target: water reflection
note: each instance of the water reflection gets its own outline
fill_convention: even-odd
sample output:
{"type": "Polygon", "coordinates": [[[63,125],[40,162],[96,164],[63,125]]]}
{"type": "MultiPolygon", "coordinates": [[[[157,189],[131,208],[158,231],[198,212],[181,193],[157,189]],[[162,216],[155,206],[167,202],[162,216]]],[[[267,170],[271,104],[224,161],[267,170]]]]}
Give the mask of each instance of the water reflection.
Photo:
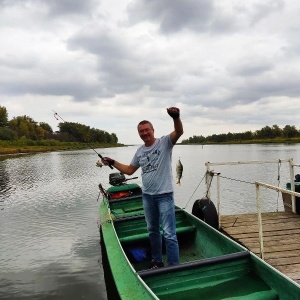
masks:
{"type": "Polygon", "coordinates": [[[5,279],[1,280],[0,285],[0,298],[3,299],[71,299],[106,299],[106,293],[105,288],[103,289],[100,284],[102,280],[99,270],[95,268],[87,274],[82,270],[70,272],[70,269],[66,265],[56,262],[52,263],[35,270],[35,272],[23,270],[17,273],[7,273],[5,279]]]}
{"type": "Polygon", "coordinates": [[[99,243],[99,233],[97,225],[99,204],[96,200],[98,195],[97,182],[97,170],[95,166],[95,157],[85,150],[76,152],[48,153],[27,156],[0,161],[1,179],[1,187],[0,202],[5,204],[5,209],[0,212],[0,242],[1,246],[0,259],[0,299],[106,299],[106,293],[102,269],[97,262],[101,255],[99,243]]]}
{"type": "MultiPolygon", "coordinates": [[[[4,163],[2,164],[0,164],[0,194],[8,194],[11,187],[9,183],[9,174],[6,170],[6,167],[4,163]]],[[[0,202],[0,209],[3,210],[4,208],[4,203],[5,199],[1,197],[0,202]]]]}

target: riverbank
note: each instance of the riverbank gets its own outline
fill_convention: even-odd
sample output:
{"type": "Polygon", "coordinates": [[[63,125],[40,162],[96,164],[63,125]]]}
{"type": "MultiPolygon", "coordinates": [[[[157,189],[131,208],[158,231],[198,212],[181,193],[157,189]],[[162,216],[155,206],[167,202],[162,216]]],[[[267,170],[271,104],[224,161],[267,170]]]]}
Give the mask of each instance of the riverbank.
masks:
{"type": "Polygon", "coordinates": [[[59,145],[48,145],[44,146],[40,145],[36,146],[22,145],[1,145],[0,143],[0,156],[12,155],[29,154],[39,153],[44,152],[63,151],[70,150],[74,150],[91,149],[91,146],[93,149],[102,148],[119,147],[123,147],[126,145],[122,144],[93,144],[89,146],[87,144],[83,143],[63,143],[59,145]]]}
{"type": "Polygon", "coordinates": [[[235,145],[244,144],[293,144],[300,143],[300,138],[296,137],[297,138],[281,138],[265,139],[245,140],[224,141],[212,142],[214,141],[204,141],[201,143],[194,143],[188,142],[180,143],[183,145],[220,145],[231,144],[235,145]]]}

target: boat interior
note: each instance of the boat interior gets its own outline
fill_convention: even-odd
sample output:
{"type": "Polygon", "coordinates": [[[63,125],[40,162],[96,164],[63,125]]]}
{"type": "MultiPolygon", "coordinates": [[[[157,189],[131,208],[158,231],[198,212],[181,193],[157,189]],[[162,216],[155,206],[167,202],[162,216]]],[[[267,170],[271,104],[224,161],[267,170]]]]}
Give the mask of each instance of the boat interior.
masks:
{"type": "Polygon", "coordinates": [[[120,197],[118,187],[109,192],[109,206],[115,230],[121,245],[131,264],[137,273],[160,299],[212,299],[229,299],[238,293],[244,299],[281,299],[274,288],[277,282],[270,283],[267,279],[273,273],[265,268],[258,260],[253,265],[253,259],[249,251],[221,234],[216,234],[216,230],[180,208],[176,206],[176,223],[180,254],[180,264],[176,266],[168,266],[156,269],[149,269],[149,263],[151,259],[150,246],[142,204],[141,192],[140,188],[129,184],[128,189],[129,193],[120,197]],[[266,280],[260,279],[262,274],[266,280]]]}

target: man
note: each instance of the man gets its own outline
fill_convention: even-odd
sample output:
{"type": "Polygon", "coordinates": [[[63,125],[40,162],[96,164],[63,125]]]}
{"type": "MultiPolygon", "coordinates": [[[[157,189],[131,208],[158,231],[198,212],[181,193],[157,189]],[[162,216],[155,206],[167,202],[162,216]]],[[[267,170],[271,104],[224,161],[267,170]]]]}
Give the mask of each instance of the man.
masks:
{"type": "Polygon", "coordinates": [[[176,232],[176,228],[175,209],[173,191],[172,160],[172,150],[178,139],[183,133],[183,126],[180,117],[180,110],[175,107],[169,107],[166,112],[173,118],[174,124],[174,130],[168,135],[159,138],[155,138],[153,125],[148,121],[144,120],[139,123],[137,128],[140,136],[145,144],[138,148],[130,164],[126,165],[107,157],[102,158],[103,164],[113,166],[123,174],[132,175],[141,166],[142,183],[143,181],[142,192],[143,204],[151,248],[152,259],[150,268],[157,268],[163,266],[162,251],[162,238],[159,229],[161,224],[165,241],[168,265],[175,265],[179,263],[179,250],[176,232]]]}

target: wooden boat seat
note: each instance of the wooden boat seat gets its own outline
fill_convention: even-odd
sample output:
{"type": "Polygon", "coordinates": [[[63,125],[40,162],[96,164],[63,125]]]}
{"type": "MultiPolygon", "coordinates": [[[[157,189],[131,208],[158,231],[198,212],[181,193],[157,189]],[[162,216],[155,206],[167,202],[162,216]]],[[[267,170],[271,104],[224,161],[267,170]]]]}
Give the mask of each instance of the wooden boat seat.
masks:
{"type": "Polygon", "coordinates": [[[137,199],[141,199],[141,195],[134,195],[132,196],[124,197],[116,199],[109,199],[109,203],[116,203],[130,200],[137,199]]]}
{"type": "Polygon", "coordinates": [[[136,216],[124,217],[117,219],[116,220],[115,218],[114,223],[118,223],[130,221],[136,220],[145,219],[145,216],[143,215],[140,215],[136,216]]]}
{"type": "Polygon", "coordinates": [[[180,271],[190,269],[196,268],[200,268],[206,266],[219,264],[243,259],[250,258],[250,252],[246,250],[240,252],[232,253],[216,257],[198,260],[190,262],[183,263],[175,266],[169,266],[161,268],[156,269],[152,269],[142,270],[138,272],[137,272],[140,277],[141,275],[141,278],[145,278],[168,273],[180,271]]]}
{"type": "MultiPolygon", "coordinates": [[[[128,236],[120,237],[119,239],[122,244],[127,243],[131,243],[139,241],[148,240],[149,238],[148,232],[143,232],[145,233],[136,234],[128,236]]],[[[176,233],[179,235],[183,235],[181,234],[196,232],[196,228],[194,225],[191,225],[187,226],[183,226],[176,228],[176,233]]]]}
{"type": "MultiPolygon", "coordinates": [[[[145,216],[143,215],[138,215],[136,216],[124,217],[114,220],[114,223],[126,222],[129,221],[141,219],[145,219],[145,216]]],[[[177,209],[175,210],[176,214],[176,218],[178,218],[178,216],[181,212],[181,209],[177,209]]],[[[127,199],[120,199],[116,200],[113,200],[113,202],[120,202],[125,200],[127,199]]],[[[136,198],[140,198],[138,197],[133,197],[136,198]]]]}

